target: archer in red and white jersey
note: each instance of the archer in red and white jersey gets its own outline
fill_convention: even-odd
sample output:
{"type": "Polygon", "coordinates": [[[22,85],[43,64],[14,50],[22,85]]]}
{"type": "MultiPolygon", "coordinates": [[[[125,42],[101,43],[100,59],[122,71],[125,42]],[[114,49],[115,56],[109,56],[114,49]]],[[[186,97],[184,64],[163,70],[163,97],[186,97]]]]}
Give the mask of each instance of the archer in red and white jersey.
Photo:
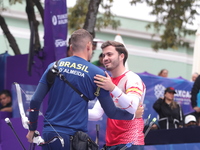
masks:
{"type": "MultiPolygon", "coordinates": [[[[110,71],[112,78],[106,73],[108,77],[104,77],[100,75],[95,76],[95,82],[99,87],[110,91],[111,95],[116,106],[120,108],[124,109],[136,116],[133,120],[116,120],[108,118],[107,122],[106,135],[106,144],[109,150],[122,148],[126,143],[131,143],[134,145],[128,149],[137,150],[142,148],[135,146],[137,145],[144,145],[144,135],[143,133],[144,123],[140,113],[137,112],[143,111],[143,107],[140,106],[144,103],[143,102],[146,90],[146,88],[140,77],[136,74],[130,71],[125,68],[125,63],[128,57],[128,53],[123,44],[116,42],[112,41],[108,41],[102,44],[103,55],[104,57],[103,62],[106,69],[110,71]]],[[[89,110],[89,119],[94,121],[100,119],[104,112],[103,111],[98,101],[97,101],[93,109],[89,110]]]]}

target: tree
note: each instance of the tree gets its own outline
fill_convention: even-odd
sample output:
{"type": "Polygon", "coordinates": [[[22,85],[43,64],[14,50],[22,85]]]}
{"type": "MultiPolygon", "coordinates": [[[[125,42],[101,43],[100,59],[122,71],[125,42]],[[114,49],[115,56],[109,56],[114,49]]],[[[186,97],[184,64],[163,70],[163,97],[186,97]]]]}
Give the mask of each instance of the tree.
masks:
{"type": "Polygon", "coordinates": [[[94,32],[95,27],[99,30],[108,26],[110,26],[114,29],[121,25],[119,20],[115,20],[115,16],[111,13],[110,9],[112,6],[113,0],[106,0],[107,3],[106,4],[101,0],[77,0],[77,1],[74,7],[68,9],[68,28],[71,30],[76,30],[80,28],[83,28],[87,30],[95,37],[95,30],[94,32]],[[100,6],[104,9],[105,12],[103,14],[99,14],[98,11],[98,10],[100,6]]]}
{"type": "Polygon", "coordinates": [[[87,30],[89,32],[94,36],[92,37],[95,37],[95,33],[94,30],[96,23],[96,18],[98,11],[98,10],[101,0],[90,0],[88,7],[88,10],[87,15],[85,21],[85,25],[84,23],[83,29],[87,30]]]}
{"type": "Polygon", "coordinates": [[[184,47],[188,48],[189,47],[189,43],[188,42],[184,40],[184,37],[188,35],[194,35],[195,31],[190,30],[186,28],[187,23],[188,24],[192,25],[195,18],[195,15],[199,15],[199,14],[196,10],[200,5],[196,3],[195,4],[195,0],[131,0],[131,4],[134,4],[146,2],[148,6],[153,8],[152,12],[149,14],[155,15],[157,19],[156,20],[155,22],[151,23],[146,26],[147,28],[148,29],[152,27],[155,29],[156,33],[160,34],[161,41],[154,43],[152,46],[155,50],[171,48],[176,49],[181,46],[184,47]],[[161,29],[164,27],[164,30],[161,29]]]}
{"type": "MultiPolygon", "coordinates": [[[[15,39],[11,33],[5,21],[4,17],[0,14],[0,27],[1,27],[3,32],[8,40],[10,47],[12,48],[15,55],[20,55],[21,53],[19,48],[17,44],[15,39]]],[[[3,1],[1,0],[0,3],[0,12],[1,12],[5,10],[6,10],[6,9],[3,4],[3,1]]],[[[12,4],[12,1],[9,2],[12,4]]]]}
{"type": "MultiPolygon", "coordinates": [[[[34,42],[33,48],[34,46],[33,50],[35,51],[39,51],[41,50],[41,46],[38,32],[39,21],[36,20],[36,18],[35,13],[33,0],[26,0],[26,11],[28,18],[28,20],[31,32],[34,32],[34,39],[33,44],[34,42]],[[33,31],[31,30],[31,26],[33,26],[33,31]]],[[[44,16],[40,17],[43,18],[43,17],[44,16]]],[[[43,12],[42,14],[44,14],[43,12]]]]}
{"type": "MultiPolygon", "coordinates": [[[[39,23],[36,19],[34,8],[35,4],[38,9],[40,13],[41,17],[44,23],[44,10],[39,0],[26,0],[26,11],[28,18],[30,28],[31,30],[31,24],[33,24],[34,28],[33,27],[34,31],[33,31],[35,36],[34,39],[34,48],[33,48],[35,52],[39,51],[41,48],[40,39],[39,41],[38,27],[39,23]]],[[[15,55],[20,55],[21,53],[19,48],[17,44],[15,39],[9,30],[9,29],[7,25],[3,16],[1,14],[0,16],[0,25],[3,31],[3,32],[8,40],[10,46],[14,52],[15,55]]],[[[18,3],[22,3],[22,0],[9,0],[10,5],[12,5],[18,3]]],[[[7,10],[6,9],[3,5],[3,0],[0,1],[1,7],[1,11],[7,10]]]]}
{"type": "Polygon", "coordinates": [[[4,18],[0,15],[0,25],[2,29],[4,34],[5,34],[6,37],[9,42],[10,47],[12,48],[15,55],[20,55],[21,53],[19,48],[17,44],[15,39],[9,30],[4,18]]]}

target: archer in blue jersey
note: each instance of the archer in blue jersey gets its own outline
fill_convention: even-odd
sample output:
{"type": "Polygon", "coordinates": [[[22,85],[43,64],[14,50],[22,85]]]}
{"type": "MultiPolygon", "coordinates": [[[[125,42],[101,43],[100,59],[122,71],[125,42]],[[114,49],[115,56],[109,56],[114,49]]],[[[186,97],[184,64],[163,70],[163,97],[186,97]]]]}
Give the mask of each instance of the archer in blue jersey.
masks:
{"type": "MultiPolygon", "coordinates": [[[[43,150],[53,149],[57,150],[61,149],[70,150],[70,135],[73,135],[76,131],[80,131],[87,132],[88,112],[88,103],[67,84],[58,77],[56,76],[54,83],[49,90],[47,79],[47,73],[54,63],[51,63],[48,67],[41,78],[34,94],[30,103],[30,107],[29,122],[30,120],[29,131],[27,135],[29,142],[32,142],[33,133],[37,128],[37,122],[39,110],[41,104],[45,96],[49,91],[48,107],[45,115],[43,133],[43,137],[45,141],[49,141],[56,136],[60,135],[64,140],[65,145],[62,149],[62,147],[59,140],[45,145],[43,146],[43,150]]],[[[96,74],[105,75],[104,71],[87,61],[91,59],[92,53],[92,37],[88,31],[81,29],[74,32],[71,37],[71,48],[73,52],[73,56],[61,59],[58,62],[58,68],[59,72],[63,74],[68,81],[80,91],[89,99],[92,100],[96,98],[94,93],[99,91],[94,81],[94,77],[96,74]]],[[[105,89],[100,89],[98,98],[100,102],[102,107],[109,118],[121,120],[129,120],[133,119],[134,115],[127,112],[127,111],[117,108],[116,108],[108,91],[103,90],[105,89]]]]}

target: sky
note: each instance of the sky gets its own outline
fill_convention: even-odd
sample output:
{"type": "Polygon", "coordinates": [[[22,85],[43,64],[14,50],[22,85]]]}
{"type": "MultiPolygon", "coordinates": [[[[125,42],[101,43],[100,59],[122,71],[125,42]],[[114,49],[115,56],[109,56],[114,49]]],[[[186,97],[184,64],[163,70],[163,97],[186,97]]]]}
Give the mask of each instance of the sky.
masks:
{"type": "MultiPolygon", "coordinates": [[[[111,9],[112,13],[118,16],[128,17],[130,18],[144,20],[149,21],[153,21],[155,20],[155,16],[149,15],[150,12],[152,8],[148,7],[145,3],[139,4],[139,2],[136,6],[134,5],[131,6],[129,2],[129,0],[114,0],[113,7],[111,9]]],[[[198,16],[194,22],[193,21],[194,25],[190,26],[188,25],[187,27],[190,29],[197,30],[200,25],[200,16],[198,16]]],[[[69,7],[73,7],[75,5],[76,1],[74,0],[67,0],[67,6],[69,7]]],[[[200,13],[200,8],[198,12],[200,13]]],[[[101,12],[101,9],[98,10],[101,12]]]]}

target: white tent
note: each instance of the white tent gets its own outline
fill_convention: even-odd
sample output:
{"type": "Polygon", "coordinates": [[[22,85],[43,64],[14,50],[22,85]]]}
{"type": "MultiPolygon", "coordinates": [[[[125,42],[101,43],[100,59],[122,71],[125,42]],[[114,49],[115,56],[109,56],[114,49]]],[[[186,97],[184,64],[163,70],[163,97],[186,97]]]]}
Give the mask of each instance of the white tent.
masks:
{"type": "MultiPolygon", "coordinates": [[[[119,34],[117,36],[116,34],[114,41],[122,43],[125,47],[126,49],[126,47],[122,38],[119,34]]],[[[125,64],[126,69],[129,69],[128,66],[127,60],[125,64]]]]}
{"type": "Polygon", "coordinates": [[[196,33],[196,36],[194,46],[193,58],[193,62],[192,73],[195,73],[196,72],[200,74],[200,27],[199,27],[196,33]]]}

